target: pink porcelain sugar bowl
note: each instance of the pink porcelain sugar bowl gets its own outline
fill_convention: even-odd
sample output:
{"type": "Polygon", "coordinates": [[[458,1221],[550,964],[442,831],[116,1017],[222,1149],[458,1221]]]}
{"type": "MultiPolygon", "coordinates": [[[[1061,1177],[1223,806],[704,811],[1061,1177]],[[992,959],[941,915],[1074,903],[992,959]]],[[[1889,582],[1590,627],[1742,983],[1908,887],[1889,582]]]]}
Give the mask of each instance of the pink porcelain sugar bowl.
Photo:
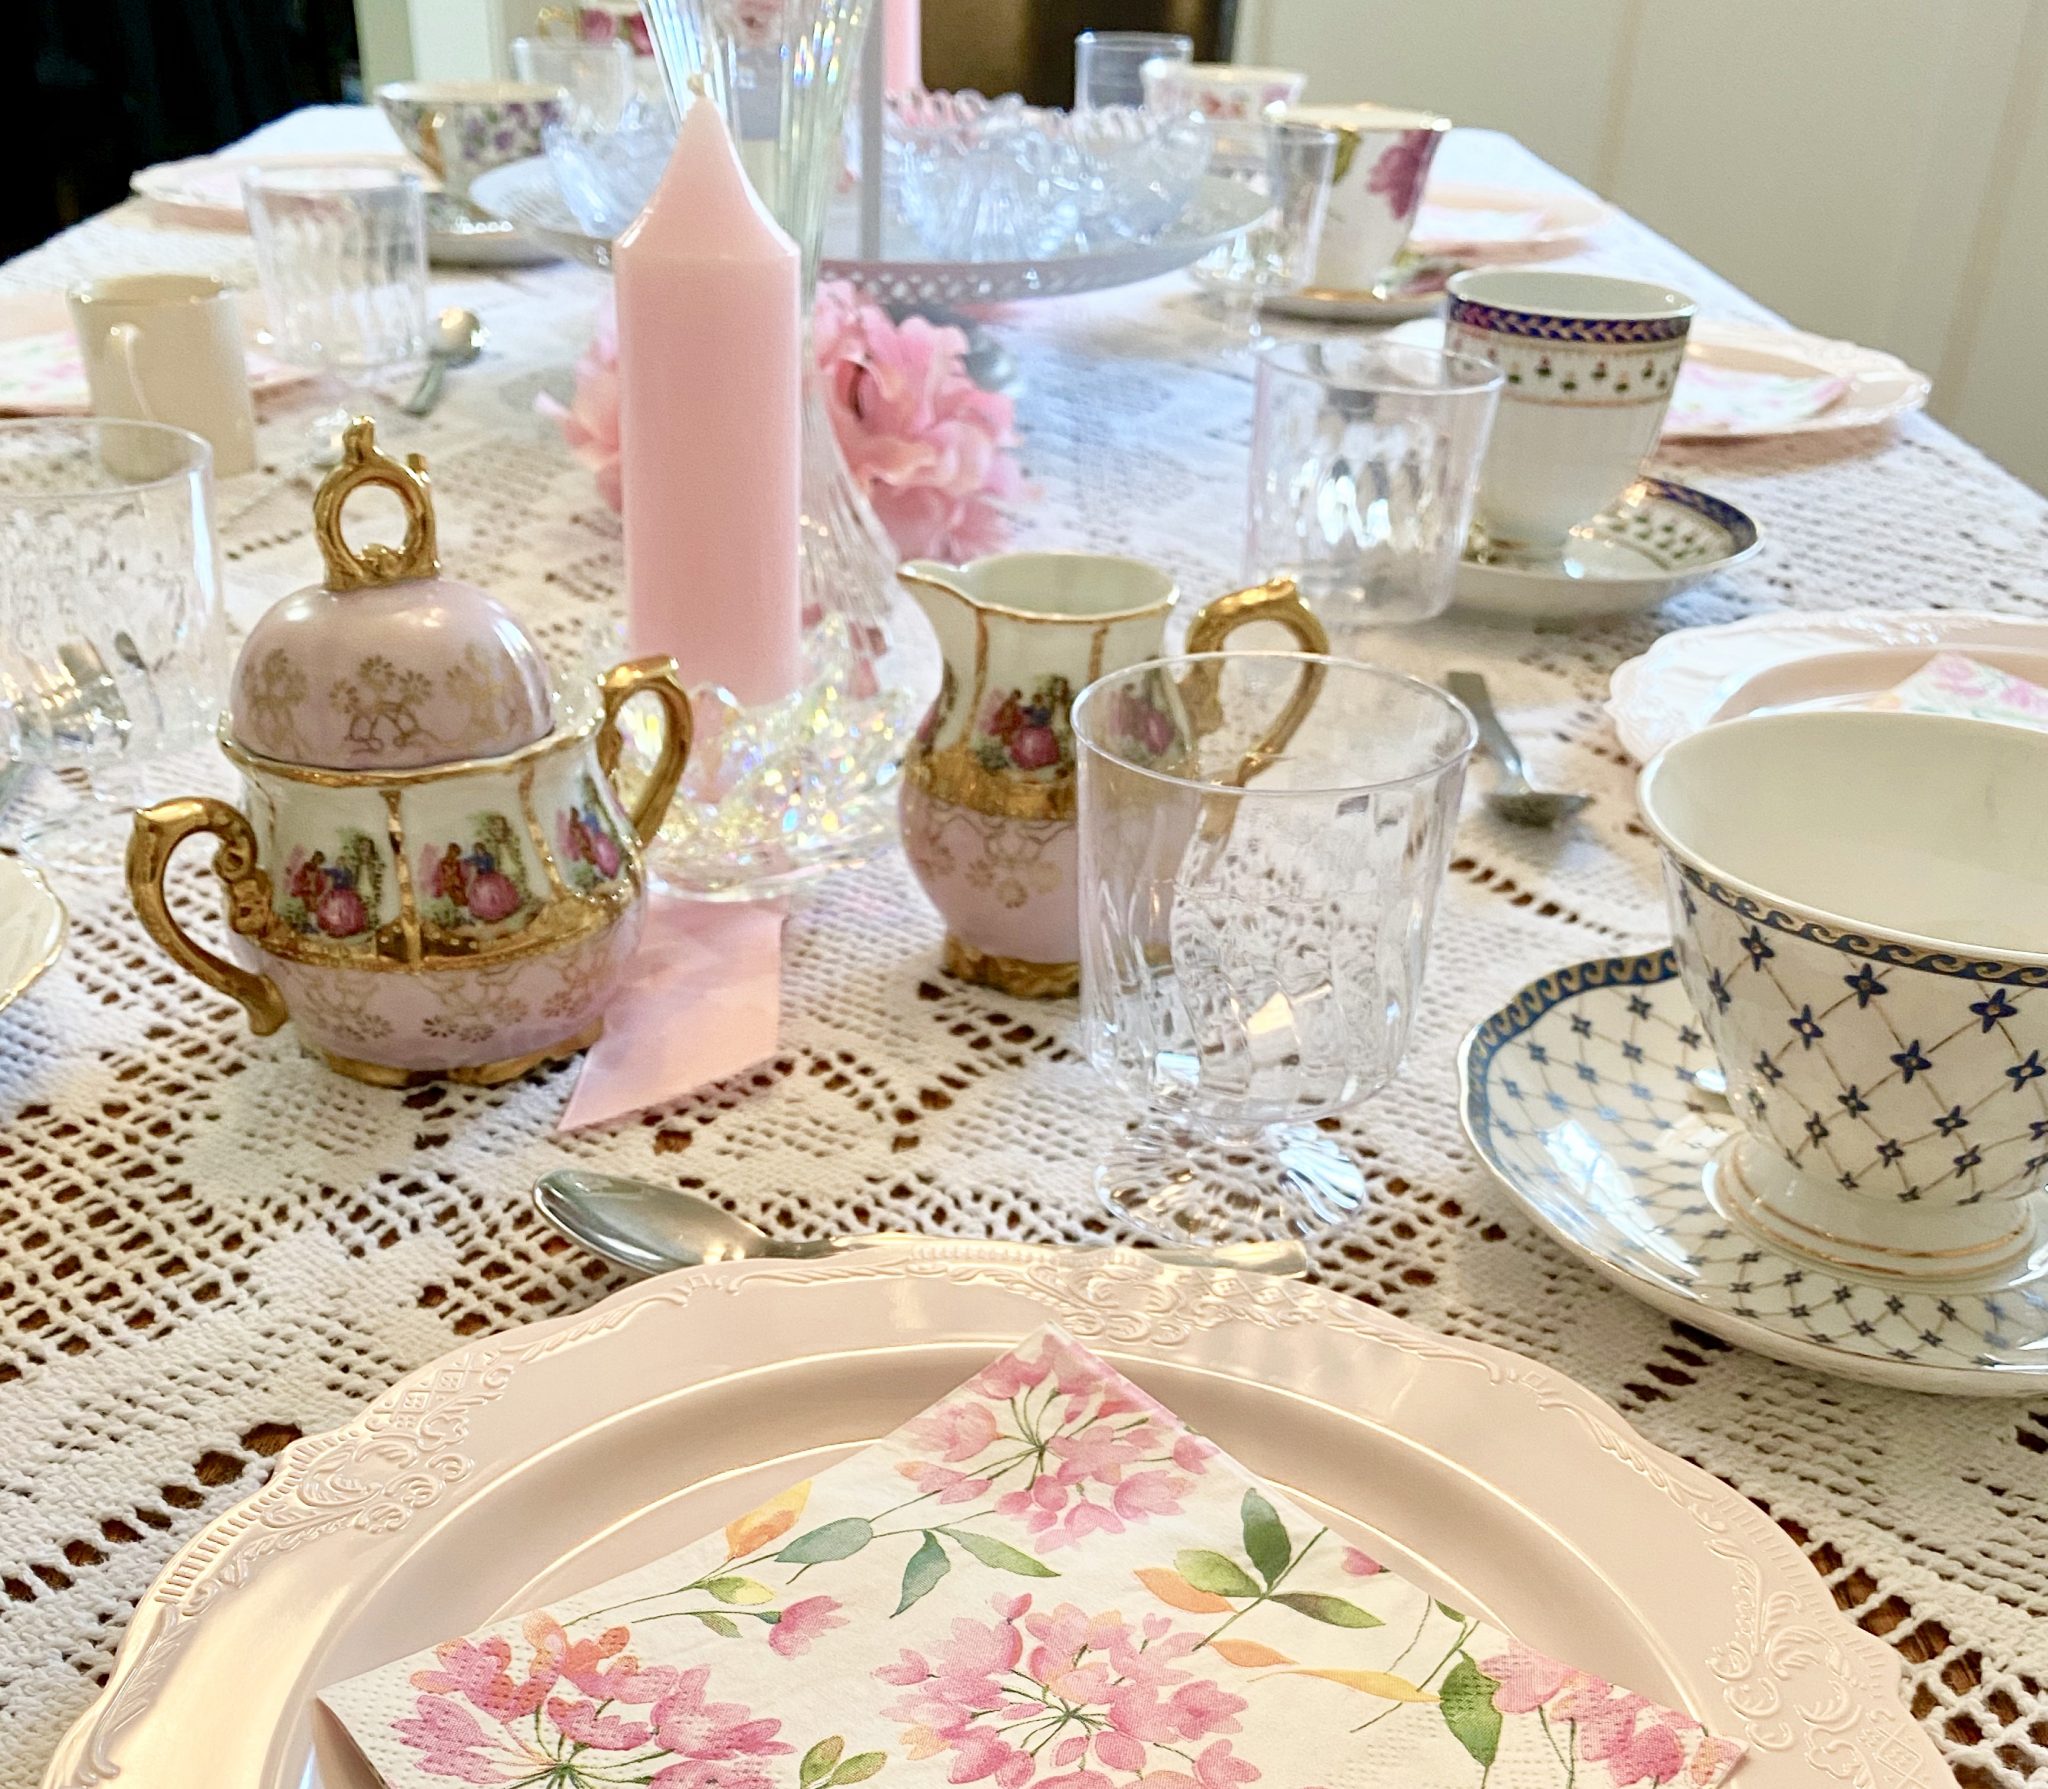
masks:
{"type": "Polygon", "coordinates": [[[343,1074],[393,1087],[433,1077],[490,1085],[593,1042],[637,943],[646,905],[641,848],[664,817],[690,749],[690,708],[671,659],[622,663],[589,690],[556,694],[529,633],[485,591],[440,576],[425,463],[381,454],[368,419],[348,429],[345,456],[314,498],[315,534],[326,565],[325,583],[282,600],[252,628],[236,666],[220,745],[243,776],[243,808],[202,796],[169,801],[138,813],[128,853],[128,885],[145,928],[180,966],[239,1001],[258,1035],[293,1019],[303,1040],[343,1074]],[[212,865],[225,890],[233,962],[199,944],[168,911],[163,878],[176,846],[199,832],[218,838],[212,865]],[[620,708],[643,691],[661,703],[665,724],[656,765],[629,811],[612,785],[620,708]],[[340,527],[343,504],[365,483],[394,492],[407,512],[403,546],[350,548],[340,527]]]}

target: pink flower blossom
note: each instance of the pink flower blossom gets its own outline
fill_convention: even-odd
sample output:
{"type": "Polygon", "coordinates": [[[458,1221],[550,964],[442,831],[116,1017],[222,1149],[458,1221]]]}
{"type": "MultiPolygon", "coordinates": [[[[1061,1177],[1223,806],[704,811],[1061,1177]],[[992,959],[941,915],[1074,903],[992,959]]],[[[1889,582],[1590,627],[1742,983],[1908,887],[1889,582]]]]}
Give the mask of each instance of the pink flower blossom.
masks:
{"type": "Polygon", "coordinates": [[[418,1768],[424,1772],[480,1784],[497,1781],[502,1774],[484,1752],[490,1738],[469,1710],[442,1698],[442,1693],[430,1692],[419,1695],[415,1716],[393,1722],[393,1730],[402,1743],[418,1752],[418,1768]]]}
{"type": "Polygon", "coordinates": [[[710,1675],[708,1667],[696,1666],[681,1672],[673,1689],[651,1711],[656,1738],[667,1749],[685,1758],[712,1761],[747,1756],[786,1755],[792,1747],[776,1739],[781,1721],[771,1718],[755,1719],[742,1704],[707,1702],[703,1694],[710,1675]]]}
{"type": "Polygon", "coordinates": [[[592,1749],[619,1751],[633,1750],[647,1743],[653,1731],[648,1723],[601,1713],[595,1702],[571,1702],[557,1698],[547,1704],[548,1717],[565,1736],[575,1743],[592,1749]]]}
{"type": "Polygon", "coordinates": [[[995,1416],[986,1404],[972,1398],[944,1404],[913,1421],[907,1433],[920,1447],[936,1451],[942,1460],[955,1464],[975,1458],[997,1439],[998,1427],[995,1416]]]}
{"type": "Polygon", "coordinates": [[[816,1596],[785,1605],[778,1620],[769,1630],[770,1649],[784,1657],[799,1656],[821,1633],[847,1625],[846,1617],[840,1614],[838,1602],[830,1597],[816,1596]]]}
{"type": "Polygon", "coordinates": [[[1256,1780],[1260,1773],[1249,1762],[1235,1756],[1228,1741],[1220,1741],[1205,1749],[1196,1760],[1196,1777],[1203,1789],[1235,1789],[1236,1785],[1256,1780]]]}
{"type": "Polygon", "coordinates": [[[1348,1574],[1358,1576],[1374,1576],[1385,1570],[1382,1565],[1359,1548],[1347,1546],[1341,1556],[1341,1569],[1348,1574]]]}
{"type": "Polygon", "coordinates": [[[1479,1661],[1479,1670],[1500,1683],[1493,1698],[1496,1709],[1505,1714],[1526,1714],[1546,1704],[1577,1672],[1518,1641],[1512,1641],[1507,1652],[1479,1661]]]}
{"type": "Polygon", "coordinates": [[[898,324],[843,282],[821,283],[813,313],[813,342],[836,438],[854,476],[903,555],[962,559],[993,551],[1008,533],[998,504],[1022,489],[1015,461],[1014,406],[1008,397],[980,389],[965,371],[966,337],[959,331],[913,315],[898,324]]]}
{"type": "Polygon", "coordinates": [[[511,1652],[508,1642],[495,1636],[478,1643],[462,1640],[445,1643],[435,1650],[440,1669],[424,1669],[411,1674],[413,1687],[437,1695],[460,1695],[494,1719],[508,1722],[528,1715],[541,1706],[559,1674],[555,1662],[537,1656],[527,1677],[520,1682],[509,1675],[511,1652]]]}

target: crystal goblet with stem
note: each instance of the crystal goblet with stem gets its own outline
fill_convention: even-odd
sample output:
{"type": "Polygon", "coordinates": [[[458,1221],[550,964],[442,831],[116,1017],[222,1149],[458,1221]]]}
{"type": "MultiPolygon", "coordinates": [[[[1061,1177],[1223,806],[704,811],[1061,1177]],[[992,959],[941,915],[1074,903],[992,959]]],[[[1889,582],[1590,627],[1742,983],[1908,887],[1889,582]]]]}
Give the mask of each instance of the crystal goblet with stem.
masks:
{"type": "Polygon", "coordinates": [[[137,786],[136,768],[209,737],[220,712],[226,677],[221,558],[212,520],[211,449],[201,437],[166,425],[132,421],[35,419],[0,422],[0,759],[55,772],[62,793],[43,792],[21,837],[26,848],[62,874],[119,870],[125,847],[125,814],[149,793],[137,786]]]}
{"type": "Polygon", "coordinates": [[[321,373],[338,401],[313,422],[307,450],[322,464],[338,458],[342,435],[355,414],[383,407],[368,395],[383,379],[415,373],[426,357],[429,326],[427,256],[422,187],[417,175],[381,165],[256,164],[241,178],[272,346],[277,358],[321,373]]]}
{"type": "Polygon", "coordinates": [[[1190,270],[1193,279],[1218,303],[1230,332],[1233,352],[1256,346],[1261,334],[1260,305],[1268,294],[1296,290],[1309,283],[1320,247],[1342,134],[1317,124],[1288,119],[1266,119],[1250,125],[1217,126],[1209,171],[1241,184],[1266,201],[1266,209],[1252,224],[1196,262],[1190,270]]]}
{"type": "Polygon", "coordinates": [[[1257,359],[1245,554],[1250,579],[1288,575],[1334,638],[1365,627],[1429,619],[1448,608],[1474,507],[1479,472],[1504,380],[1500,370],[1482,359],[1374,338],[1267,342],[1257,359]]]}
{"type": "Polygon", "coordinates": [[[1462,706],[1432,685],[1354,661],[1294,653],[1242,652],[1150,661],[1096,680],[1073,706],[1077,750],[1083,1041],[1096,1070],[1146,1111],[1096,1171],[1097,1192],[1115,1213],[1144,1231],[1183,1242],[1314,1234],[1347,1221],[1368,1196],[1361,1162],[1318,1123],[1382,1089],[1400,1066],[1420,991],[1433,913],[1444,875],[1475,724],[1462,706]]]}

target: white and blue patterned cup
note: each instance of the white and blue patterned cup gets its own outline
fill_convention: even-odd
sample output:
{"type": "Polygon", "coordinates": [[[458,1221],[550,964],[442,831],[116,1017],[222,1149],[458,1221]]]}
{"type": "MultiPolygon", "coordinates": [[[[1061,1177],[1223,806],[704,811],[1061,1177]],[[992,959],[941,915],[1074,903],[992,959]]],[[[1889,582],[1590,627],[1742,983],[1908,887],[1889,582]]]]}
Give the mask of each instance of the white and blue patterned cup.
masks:
{"type": "Polygon", "coordinates": [[[2048,1165],[2048,732],[1959,717],[1840,710],[1753,716],[1709,728],[1667,747],[1641,775],[1640,810],[1661,845],[1680,974],[1725,1073],[1727,1100],[1746,1132],[1715,1159],[1708,1189],[1723,1211],[1828,1262],[1919,1279],[1965,1279],[2025,1253],[2035,1241],[2048,1165]]]}
{"type": "Polygon", "coordinates": [[[1503,268],[1467,270],[1448,281],[1447,350],[1488,360],[1502,370],[1506,384],[1482,474],[1476,519],[1494,547],[1540,556],[1555,550],[1574,527],[1605,511],[1638,476],[1662,429],[1695,307],[1691,299],[1663,285],[1576,272],[1503,268]]]}

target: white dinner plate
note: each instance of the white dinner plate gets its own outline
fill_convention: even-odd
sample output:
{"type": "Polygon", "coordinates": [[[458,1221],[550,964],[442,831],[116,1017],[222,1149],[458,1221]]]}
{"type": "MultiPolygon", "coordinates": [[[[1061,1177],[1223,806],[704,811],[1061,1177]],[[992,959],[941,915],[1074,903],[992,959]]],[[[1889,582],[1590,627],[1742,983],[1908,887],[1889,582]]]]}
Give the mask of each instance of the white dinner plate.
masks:
{"type": "Polygon", "coordinates": [[[0,856],[0,1009],[23,995],[60,956],[68,931],[68,915],[39,872],[15,856],[0,856]]]}
{"type": "Polygon", "coordinates": [[[1612,206],[1585,193],[1451,182],[1431,182],[1426,188],[1408,247],[1418,254],[1462,259],[1519,260],[1569,253],[1616,215],[1612,206]]]}
{"type": "Polygon", "coordinates": [[[1673,631],[1613,672],[1607,706],[1623,747],[1639,762],[1718,719],[1759,710],[1843,702],[1889,689],[1943,651],[1962,653],[2034,682],[2048,683],[2048,620],[1980,612],[1934,611],[1771,612],[1731,623],[1673,631]]]}
{"type": "MultiPolygon", "coordinates": [[[[1788,329],[1703,318],[1692,323],[1674,405],[1660,436],[1666,440],[1744,440],[1872,427],[1923,407],[1931,390],[1930,379],[1885,352],[1788,329]],[[1755,374],[1793,385],[1826,383],[1830,392],[1815,395],[1813,407],[1762,404],[1745,416],[1730,397],[1686,403],[1689,368],[1706,369],[1716,375],[1755,374]]],[[[1391,339],[1442,349],[1446,327],[1442,318],[1424,317],[1390,330],[1391,339]]]]}
{"type": "Polygon", "coordinates": [[[334,154],[203,155],[144,168],[131,175],[131,190],[190,225],[214,228],[246,229],[247,217],[241,191],[241,175],[255,165],[293,167],[343,165],[399,168],[418,174],[426,190],[429,259],[440,265],[528,265],[556,259],[556,251],[501,220],[471,213],[440,192],[437,180],[410,156],[398,151],[357,150],[334,154]]]}
{"type": "Polygon", "coordinates": [[[652,1279],[597,1306],[464,1347],[402,1381],[345,1428],[290,1445],[263,1489],[190,1540],[137,1610],[104,1693],[58,1747],[45,1784],[81,1787],[119,1774],[120,1789],[310,1789],[363,1784],[345,1742],[313,1732],[309,1699],[324,1685],[608,1576],[700,1534],[886,1433],[1045,1321],[1055,1319],[1224,1447],[1447,1599],[1752,1744],[1744,1789],[1809,1789],[1817,1774],[1892,1789],[1950,1789],[1941,1759],[1902,1703],[1897,1656],[1837,1612],[1827,1586],[1767,1515],[1715,1479],[1644,1441],[1611,1408],[1551,1369],[1484,1345],[1426,1333],[1354,1300],[1291,1280],[1154,1267],[1135,1254],[931,1240],[855,1251],[824,1263],[728,1263],[652,1279]]]}

